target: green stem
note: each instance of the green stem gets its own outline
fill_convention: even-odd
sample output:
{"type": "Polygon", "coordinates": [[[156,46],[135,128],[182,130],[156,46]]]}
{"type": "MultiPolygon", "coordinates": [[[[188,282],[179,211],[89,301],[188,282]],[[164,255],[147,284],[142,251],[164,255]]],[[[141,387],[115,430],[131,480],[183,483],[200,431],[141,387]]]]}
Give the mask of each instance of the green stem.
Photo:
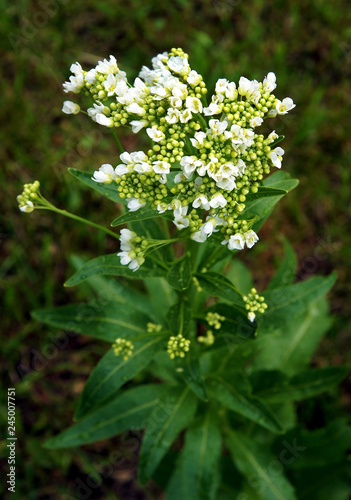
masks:
{"type": "Polygon", "coordinates": [[[43,207],[59,214],[67,217],[73,219],[101,230],[117,239],[120,239],[119,235],[108,229],[100,225],[83,218],[71,213],[64,210],[59,209],[46,200],[47,207],[43,207]]]}
{"type": "Polygon", "coordinates": [[[118,138],[115,130],[114,129],[113,127],[111,130],[111,131],[117,145],[120,151],[120,153],[123,153],[125,151],[118,138]]]}
{"type": "Polygon", "coordinates": [[[148,254],[147,257],[154,261],[155,262],[161,267],[168,271],[168,268],[163,262],[153,255],[148,254]]]}

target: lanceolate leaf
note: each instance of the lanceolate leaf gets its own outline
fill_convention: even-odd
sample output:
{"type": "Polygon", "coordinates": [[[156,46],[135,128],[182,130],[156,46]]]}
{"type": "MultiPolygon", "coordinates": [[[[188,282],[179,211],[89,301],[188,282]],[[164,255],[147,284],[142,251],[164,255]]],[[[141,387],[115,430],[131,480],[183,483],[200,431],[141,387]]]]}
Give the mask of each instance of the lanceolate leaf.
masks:
{"type": "Polygon", "coordinates": [[[283,429],[266,407],[257,399],[250,395],[250,389],[245,379],[243,374],[237,374],[231,378],[230,383],[220,376],[215,376],[208,380],[206,385],[210,398],[219,402],[227,408],[261,425],[272,432],[281,432],[283,429]]]}
{"type": "MultiPolygon", "coordinates": [[[[253,365],[255,369],[277,369],[289,375],[293,375],[306,367],[322,336],[330,328],[331,320],[327,313],[327,307],[325,299],[323,298],[309,304],[307,311],[303,312],[298,315],[290,314],[288,308],[286,314],[290,320],[284,324],[284,329],[280,327],[278,322],[274,327],[275,331],[269,334],[259,334],[253,346],[256,352],[253,361],[253,365]],[[279,352],[279,357],[275,354],[279,352]]],[[[265,330],[269,331],[269,323],[265,323],[265,330]]]]}
{"type": "Polygon", "coordinates": [[[198,419],[189,429],[186,434],[185,445],[178,462],[176,470],[167,490],[167,500],[191,499],[192,500],[216,500],[216,491],[219,484],[219,472],[218,467],[221,454],[221,433],[215,418],[211,411],[207,411],[204,416],[198,419]]]}
{"type": "Polygon", "coordinates": [[[294,282],[297,268],[297,258],[295,253],[293,249],[286,239],[284,241],[285,257],[277,272],[269,284],[267,290],[270,290],[288,285],[294,282]]]}
{"type": "Polygon", "coordinates": [[[246,200],[247,202],[262,198],[270,197],[275,196],[284,196],[288,191],[284,189],[279,189],[271,187],[260,186],[259,188],[258,186],[258,191],[255,193],[250,193],[246,195],[246,200]]]}
{"type": "Polygon", "coordinates": [[[114,400],[96,411],[86,418],[72,427],[46,442],[44,446],[49,449],[63,448],[79,446],[100,440],[109,438],[126,430],[137,429],[141,429],[147,425],[147,419],[149,414],[159,401],[159,397],[165,392],[165,386],[161,384],[143,385],[129,390],[120,395],[114,400]]]}
{"type": "Polygon", "coordinates": [[[144,282],[149,294],[149,298],[152,305],[154,314],[158,319],[161,323],[163,321],[170,307],[175,303],[176,299],[176,292],[168,283],[165,278],[146,278],[144,282]]]}
{"type": "Polygon", "coordinates": [[[93,180],[92,179],[92,174],[87,173],[73,168],[69,168],[69,172],[75,177],[88,186],[101,194],[110,200],[117,203],[126,204],[127,200],[120,198],[117,188],[117,184],[113,183],[109,184],[99,183],[93,180]]]}
{"type": "Polygon", "coordinates": [[[53,308],[34,311],[32,315],[34,319],[58,328],[90,336],[105,341],[112,342],[118,337],[130,339],[137,337],[146,333],[149,317],[138,311],[130,308],[123,307],[113,302],[102,305],[97,301],[94,302],[75,304],[53,308]]]}
{"type": "Polygon", "coordinates": [[[151,209],[148,205],[136,211],[129,212],[115,219],[111,224],[111,226],[117,226],[133,222],[145,220],[152,219],[156,217],[169,217],[170,211],[168,214],[164,213],[160,214],[157,210],[151,209]]]}
{"type": "Polygon", "coordinates": [[[254,394],[265,401],[274,402],[280,402],[292,400],[300,400],[312,397],[329,390],[339,384],[346,375],[349,370],[345,367],[327,367],[329,368],[313,369],[302,372],[295,376],[283,385],[277,385],[254,394]]]}
{"type": "Polygon", "coordinates": [[[171,331],[175,336],[180,334],[186,337],[191,323],[191,314],[192,312],[191,305],[188,300],[183,297],[181,297],[176,304],[170,307],[169,311],[167,313],[167,320],[171,331]]]}
{"type": "Polygon", "coordinates": [[[263,293],[268,308],[262,317],[261,326],[262,329],[273,329],[276,327],[281,327],[283,324],[292,322],[294,316],[305,311],[310,303],[316,300],[328,292],[335,282],[337,274],[333,273],[326,277],[315,277],[303,282],[278,288],[274,290],[270,290],[263,293]]]}
{"type": "Polygon", "coordinates": [[[207,393],[202,375],[199,361],[197,352],[193,357],[189,352],[185,357],[178,360],[174,360],[175,365],[179,370],[180,375],[192,391],[202,400],[206,401],[208,400],[207,393]]]}
{"type": "Polygon", "coordinates": [[[177,290],[182,291],[188,288],[190,284],[192,275],[191,273],[192,271],[191,261],[189,255],[187,254],[182,258],[173,264],[168,272],[167,276],[167,280],[170,285],[177,290]]]}
{"type": "MultiPolygon", "coordinates": [[[[154,313],[150,298],[131,287],[130,283],[126,284],[119,281],[115,278],[107,278],[101,275],[94,275],[86,280],[87,283],[98,295],[96,299],[104,305],[112,304],[112,302],[120,304],[132,309],[135,308],[153,317],[154,313]]],[[[80,269],[86,262],[85,260],[77,256],[72,256],[71,261],[76,269],[80,269]]]]}
{"type": "Polygon", "coordinates": [[[167,451],[177,436],[190,422],[196,410],[197,402],[196,396],[191,392],[189,388],[184,386],[180,387],[175,387],[167,392],[150,415],[143,441],[139,461],[139,473],[141,482],[144,483],[153,473],[167,451]]]}
{"type": "Polygon", "coordinates": [[[90,277],[96,275],[106,275],[123,276],[135,279],[142,279],[148,277],[157,277],[164,276],[165,272],[162,268],[156,266],[154,263],[147,259],[137,271],[133,271],[128,268],[128,266],[122,265],[119,258],[116,253],[112,254],[101,256],[89,261],[70,278],[65,284],[65,286],[74,286],[84,281],[90,277]]]}
{"type": "Polygon", "coordinates": [[[291,485],[284,475],[284,468],[275,455],[271,454],[263,445],[258,444],[241,434],[228,430],[226,442],[232,457],[233,461],[242,474],[248,478],[250,484],[255,483],[259,488],[261,498],[265,500],[297,500],[294,491],[291,485]],[[277,463],[277,466],[273,466],[277,463]]]}
{"type": "Polygon", "coordinates": [[[209,294],[216,297],[220,297],[227,300],[234,304],[238,305],[240,308],[244,309],[244,303],[242,299],[242,295],[229,280],[220,274],[211,272],[205,273],[200,273],[196,275],[197,278],[201,287],[206,290],[209,294]]]}
{"type": "Polygon", "coordinates": [[[106,353],[92,372],[83,390],[75,416],[77,420],[83,417],[94,409],[102,405],[125,383],[132,378],[146,366],[149,364],[157,352],[163,347],[165,339],[165,335],[145,334],[145,336],[139,340],[133,341],[134,347],[132,356],[126,360],[121,356],[116,356],[112,349],[106,353]]]}

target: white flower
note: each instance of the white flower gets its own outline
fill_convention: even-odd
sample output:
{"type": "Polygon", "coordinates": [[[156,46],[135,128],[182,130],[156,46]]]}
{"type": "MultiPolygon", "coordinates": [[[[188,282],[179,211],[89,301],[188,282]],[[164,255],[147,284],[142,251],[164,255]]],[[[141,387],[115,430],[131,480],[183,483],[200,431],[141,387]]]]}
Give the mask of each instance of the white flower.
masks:
{"type": "Polygon", "coordinates": [[[202,78],[195,70],[190,71],[190,72],[187,77],[187,81],[190,85],[195,87],[196,86],[201,82],[202,78]]]}
{"type": "Polygon", "coordinates": [[[80,111],[80,106],[77,104],[71,101],[64,101],[63,104],[62,111],[67,114],[78,114],[80,111]]]}
{"type": "Polygon", "coordinates": [[[136,163],[133,170],[141,174],[152,171],[152,167],[150,163],[146,162],[139,162],[141,163],[136,163]]]}
{"type": "Polygon", "coordinates": [[[96,182],[100,183],[109,184],[116,180],[118,174],[117,173],[115,169],[109,164],[103,164],[99,169],[99,170],[94,172],[92,179],[96,182]]]}
{"type": "Polygon", "coordinates": [[[147,128],[146,130],[147,134],[154,142],[158,142],[163,140],[164,138],[165,140],[165,135],[162,131],[157,129],[158,128],[147,128]]]}
{"type": "Polygon", "coordinates": [[[195,138],[190,138],[190,140],[193,146],[198,149],[201,149],[206,138],[206,133],[202,132],[195,132],[194,137],[195,138]]]}
{"type": "Polygon", "coordinates": [[[191,239],[192,239],[197,242],[201,243],[206,241],[207,237],[207,235],[203,232],[200,230],[196,232],[191,234],[191,239]]]}
{"type": "Polygon", "coordinates": [[[77,94],[80,92],[84,85],[84,79],[83,74],[79,74],[76,76],[70,76],[69,81],[64,83],[63,84],[63,89],[65,93],[72,92],[77,94]]]}
{"type": "Polygon", "coordinates": [[[216,185],[222,189],[229,191],[232,191],[235,187],[236,189],[236,184],[234,179],[233,177],[229,177],[229,178],[224,179],[216,183],[216,185]]]}
{"type": "Polygon", "coordinates": [[[202,166],[202,162],[201,160],[197,160],[195,156],[185,156],[181,159],[180,163],[183,172],[186,178],[190,178],[191,177],[193,173],[197,168],[202,166]]]}
{"type": "Polygon", "coordinates": [[[131,261],[132,260],[130,256],[128,251],[124,251],[117,253],[117,256],[119,256],[122,265],[128,265],[131,261]]]}
{"type": "Polygon", "coordinates": [[[267,139],[269,143],[271,143],[275,141],[277,138],[278,140],[279,135],[274,131],[273,131],[268,135],[267,139]]]}
{"type": "Polygon", "coordinates": [[[228,249],[231,250],[235,250],[235,249],[239,250],[244,249],[245,245],[245,240],[242,234],[238,233],[237,233],[234,235],[230,236],[228,244],[228,249]]]}
{"type": "Polygon", "coordinates": [[[296,106],[291,98],[287,97],[288,98],[284,98],[283,101],[277,100],[276,106],[276,110],[278,114],[282,115],[286,114],[292,109],[296,106]]]}
{"type": "Polygon", "coordinates": [[[269,72],[265,78],[264,79],[263,84],[263,88],[265,92],[271,92],[277,87],[276,82],[276,76],[273,72],[269,72]]]}
{"type": "Polygon", "coordinates": [[[132,128],[132,132],[134,133],[138,133],[140,130],[148,125],[148,121],[144,120],[134,120],[130,122],[130,124],[132,128]]]}
{"type": "Polygon", "coordinates": [[[255,313],[250,311],[248,314],[248,318],[252,323],[255,319],[255,313]]]}
{"type": "Polygon", "coordinates": [[[210,129],[213,136],[217,136],[224,133],[228,125],[228,122],[224,120],[225,121],[221,121],[216,119],[211,119],[209,122],[210,129]]]}
{"type": "MultiPolygon", "coordinates": [[[[103,112],[105,109],[105,105],[98,101],[95,103],[94,103],[92,108],[88,108],[87,111],[88,116],[94,121],[96,121],[96,118],[97,114],[103,112]]],[[[106,108],[106,112],[108,109],[109,108],[106,108]]]]}
{"type": "Polygon", "coordinates": [[[127,205],[129,210],[133,212],[138,210],[146,205],[146,201],[141,199],[133,198],[131,198],[128,202],[128,204],[127,205]]]}
{"type": "Polygon", "coordinates": [[[158,174],[168,174],[170,171],[171,166],[169,163],[165,161],[157,160],[152,163],[154,172],[158,174]]]}
{"type": "Polygon", "coordinates": [[[188,210],[188,206],[183,207],[180,201],[178,200],[173,200],[172,204],[175,208],[173,214],[174,212],[174,219],[173,221],[177,228],[178,229],[183,229],[189,226],[190,221],[189,220],[186,216],[188,210]]]}
{"type": "Polygon", "coordinates": [[[201,101],[198,98],[194,97],[187,97],[185,103],[186,107],[193,113],[201,113],[203,108],[201,101]]]}
{"type": "Polygon", "coordinates": [[[192,205],[194,208],[198,208],[200,207],[204,209],[205,210],[210,210],[210,204],[208,200],[205,195],[201,195],[195,199],[192,204],[192,205]]]}
{"type": "Polygon", "coordinates": [[[180,111],[177,109],[172,108],[168,108],[168,111],[166,116],[165,119],[169,124],[173,124],[178,122],[180,117],[180,111]]]}
{"type": "Polygon", "coordinates": [[[252,248],[259,239],[258,235],[252,230],[250,230],[244,234],[245,241],[248,248],[252,248]]]}
{"type": "Polygon", "coordinates": [[[106,79],[103,83],[103,85],[106,91],[108,96],[111,96],[115,94],[116,89],[117,81],[115,77],[112,73],[109,73],[106,79]]]}
{"type": "MultiPolygon", "coordinates": [[[[118,73],[119,71],[116,58],[114,56],[110,55],[110,60],[104,59],[103,61],[99,61],[95,69],[100,73],[105,74],[114,73],[118,73]]],[[[120,72],[123,73],[125,72],[120,72]]]]}
{"type": "Polygon", "coordinates": [[[92,84],[94,83],[96,78],[97,72],[95,68],[94,68],[90,70],[85,74],[85,79],[87,83],[92,84]]]}
{"type": "Polygon", "coordinates": [[[205,116],[209,116],[221,113],[222,111],[222,106],[219,104],[215,102],[211,102],[209,106],[202,109],[205,116]]]}
{"type": "Polygon", "coordinates": [[[236,85],[235,82],[230,82],[227,86],[225,93],[225,96],[230,99],[232,100],[236,99],[238,93],[236,89],[236,85]]]}
{"type": "Polygon", "coordinates": [[[95,117],[95,120],[98,124],[109,127],[113,127],[114,125],[113,119],[101,113],[97,113],[95,117]]]}
{"type": "Polygon", "coordinates": [[[218,193],[211,198],[211,199],[209,203],[211,207],[212,208],[216,208],[220,207],[223,208],[227,203],[227,201],[222,194],[218,193]]]}
{"type": "Polygon", "coordinates": [[[215,90],[216,93],[225,93],[229,82],[228,81],[227,79],[221,78],[223,79],[218,79],[216,83],[215,90]]]}
{"type": "Polygon", "coordinates": [[[120,233],[120,246],[123,251],[128,251],[133,250],[134,246],[131,242],[132,238],[138,237],[136,233],[126,228],[123,228],[120,233]]]}
{"type": "Polygon", "coordinates": [[[174,183],[177,184],[186,180],[187,179],[183,172],[180,172],[176,174],[174,178],[174,183]]]}
{"type": "Polygon", "coordinates": [[[189,63],[188,65],[188,60],[179,56],[172,56],[168,59],[167,64],[168,66],[173,72],[181,74],[183,76],[188,74],[190,70],[189,63]]]}
{"type": "Polygon", "coordinates": [[[214,230],[217,223],[217,220],[213,217],[208,218],[210,219],[206,219],[206,222],[201,226],[200,230],[205,234],[209,236],[211,236],[214,230]]]}
{"type": "Polygon", "coordinates": [[[29,213],[33,211],[34,209],[34,205],[32,201],[28,200],[25,203],[25,204],[19,206],[20,211],[27,213],[29,213]]]}
{"type": "Polygon", "coordinates": [[[257,103],[260,98],[261,95],[259,89],[259,83],[255,80],[251,81],[244,77],[241,77],[239,81],[238,91],[240,95],[241,95],[245,96],[248,100],[257,103]]]}
{"type": "Polygon", "coordinates": [[[144,116],[146,113],[145,109],[135,102],[130,104],[126,107],[126,110],[128,113],[135,114],[142,116],[144,116]]]}
{"type": "Polygon", "coordinates": [[[160,212],[160,214],[165,212],[169,208],[167,204],[168,203],[161,203],[157,205],[157,210],[159,214],[160,212]]]}
{"type": "Polygon", "coordinates": [[[131,261],[128,267],[132,270],[135,271],[144,263],[145,259],[143,256],[139,256],[137,257],[131,261]]]}
{"type": "Polygon", "coordinates": [[[263,119],[260,117],[256,116],[250,120],[250,126],[254,128],[259,126],[263,123],[263,119]]]}

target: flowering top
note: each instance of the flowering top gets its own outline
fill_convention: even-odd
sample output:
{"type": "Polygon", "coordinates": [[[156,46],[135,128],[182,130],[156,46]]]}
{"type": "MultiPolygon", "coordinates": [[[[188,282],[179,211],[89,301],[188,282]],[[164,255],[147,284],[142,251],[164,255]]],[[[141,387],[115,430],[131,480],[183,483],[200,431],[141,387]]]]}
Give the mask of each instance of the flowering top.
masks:
{"type": "MultiPolygon", "coordinates": [[[[241,77],[238,84],[223,78],[218,80],[211,98],[207,103],[207,89],[202,77],[190,67],[187,54],[180,49],[173,49],[168,53],[162,53],[152,59],[152,69],[144,66],[132,85],[128,82],[126,73],[120,70],[114,56],[101,62],[93,69],[85,72],[77,62],[71,66],[72,76],[64,85],[65,92],[83,92],[93,99],[93,106],[87,109],[88,115],[99,124],[109,127],[129,126],[134,133],[144,130],[153,144],[148,151],[125,152],[120,155],[120,162],[116,167],[105,163],[94,174],[93,178],[97,183],[117,183],[120,197],[128,199],[128,207],[132,212],[147,205],[161,213],[172,210],[174,224],[180,230],[188,227],[194,241],[203,242],[215,232],[222,231],[222,244],[227,244],[230,250],[253,246],[258,238],[251,228],[252,222],[239,217],[245,208],[245,202],[248,194],[257,192],[259,183],[273,166],[280,168],[284,150],[274,145],[279,136],[273,131],[266,137],[256,131],[266,118],[286,113],[295,106],[291,98],[286,98],[281,101],[275,97],[276,79],[274,73],[269,73],[262,82],[241,77]]],[[[67,113],[79,113],[79,106],[65,100],[63,111],[67,113]]],[[[126,264],[128,259],[122,251],[126,264]]]]}

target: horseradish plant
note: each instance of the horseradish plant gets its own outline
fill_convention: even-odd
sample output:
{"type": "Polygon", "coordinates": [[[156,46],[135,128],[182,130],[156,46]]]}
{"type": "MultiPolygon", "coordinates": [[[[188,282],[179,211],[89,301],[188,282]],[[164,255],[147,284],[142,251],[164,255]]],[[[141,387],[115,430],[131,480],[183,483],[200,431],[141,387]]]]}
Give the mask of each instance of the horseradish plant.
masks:
{"type": "MultiPolygon", "coordinates": [[[[324,297],[336,277],[315,277],[295,285],[296,257],[286,241],[286,257],[266,290],[258,293],[245,266],[236,258],[237,251],[254,246],[258,240],[257,232],[277,202],[299,183],[280,170],[284,150],[276,144],[284,138],[272,131],[267,135],[261,133],[263,121],[286,113],[295,107],[291,98],[278,99],[275,95],[276,77],[270,72],[261,83],[241,77],[238,83],[219,78],[211,98],[202,76],[190,67],[187,55],[179,48],[152,58],[152,69],[144,66],[132,85],[113,56],[86,72],[78,62],[71,66],[72,74],[63,91],[87,96],[90,107],[85,111],[73,101],[64,101],[63,112],[69,114],[85,113],[98,124],[111,129],[121,153],[89,174],[72,168],[69,173],[116,204],[123,213],[112,222],[112,227],[123,226],[118,233],[55,207],[41,195],[38,181],[26,186],[18,198],[20,210],[48,209],[100,228],[121,242],[112,255],[97,256],[88,262],[75,257],[76,272],[65,284],[70,287],[86,281],[97,296],[88,302],[34,312],[34,317],[52,326],[67,329],[105,341],[109,349],[91,373],[76,408],[76,424],[45,444],[50,449],[78,446],[132,430],[140,448],[139,479],[142,484],[152,478],[166,490],[166,499],[298,499],[291,483],[301,484],[299,458],[308,467],[303,436],[297,437],[295,402],[316,395],[335,386],[345,375],[344,368],[308,368],[310,358],[330,322],[324,297]],[[122,126],[150,141],[149,149],[130,152],[124,151],[115,131],[122,126]]],[[[313,441],[313,433],[304,436],[313,441]]]]}

